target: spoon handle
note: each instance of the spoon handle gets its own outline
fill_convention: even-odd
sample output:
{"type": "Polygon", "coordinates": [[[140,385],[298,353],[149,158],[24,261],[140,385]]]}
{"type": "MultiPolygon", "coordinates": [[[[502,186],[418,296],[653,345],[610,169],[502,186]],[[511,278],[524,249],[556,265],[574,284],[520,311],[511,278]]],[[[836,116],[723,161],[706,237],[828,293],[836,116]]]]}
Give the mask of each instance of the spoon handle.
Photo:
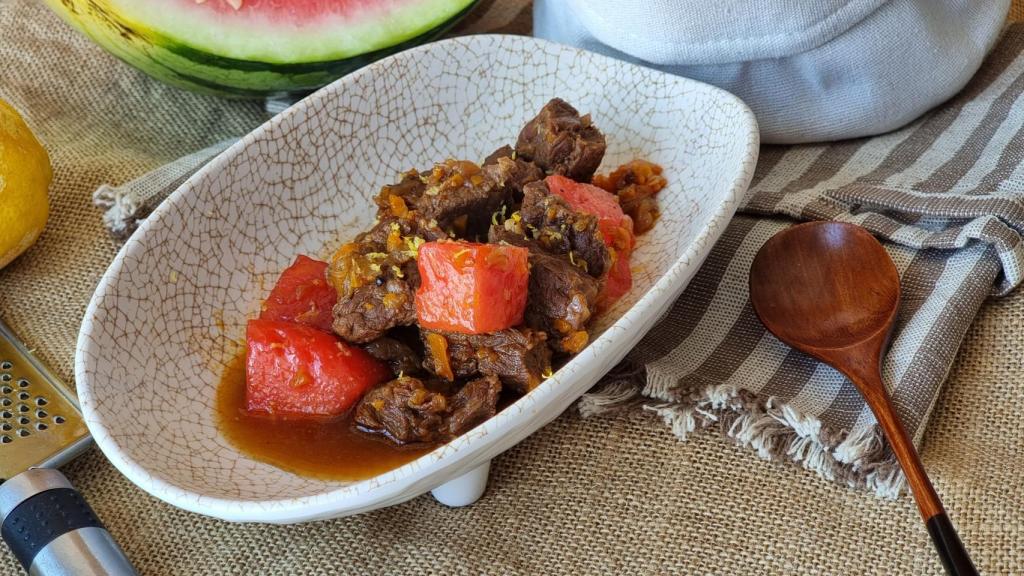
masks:
{"type": "Polygon", "coordinates": [[[930,481],[919,456],[910,438],[895,412],[878,370],[870,371],[867,377],[857,374],[847,374],[861,391],[889,442],[903,470],[937,552],[948,574],[952,576],[974,576],[978,573],[930,481]]]}
{"type": "Polygon", "coordinates": [[[926,522],[927,529],[947,573],[954,576],[967,575],[977,575],[978,571],[975,567],[947,514],[943,512],[930,517],[926,522]]]}

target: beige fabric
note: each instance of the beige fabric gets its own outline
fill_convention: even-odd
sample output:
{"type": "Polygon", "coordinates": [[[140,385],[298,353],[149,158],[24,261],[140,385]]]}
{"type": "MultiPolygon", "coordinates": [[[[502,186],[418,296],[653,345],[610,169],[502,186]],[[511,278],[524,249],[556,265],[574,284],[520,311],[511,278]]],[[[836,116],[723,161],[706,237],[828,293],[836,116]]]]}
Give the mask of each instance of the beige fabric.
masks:
{"type": "MultiPolygon", "coordinates": [[[[638,416],[582,419],[569,412],[495,461],[487,495],[471,508],[451,511],[427,497],[358,517],[298,526],[233,525],[173,509],[136,489],[93,450],[64,469],[97,510],[142,574],[941,574],[941,570],[910,498],[888,501],[827,483],[801,468],[764,462],[719,436],[699,435],[681,444],[658,421],[638,416]]],[[[115,249],[89,198],[100,183],[123,181],[187,153],[247,130],[262,117],[258,106],[189,95],[157,84],[106,56],[30,0],[0,0],[0,95],[24,111],[53,156],[56,172],[50,225],[40,244],[0,273],[0,313],[62,377],[70,379],[75,337],[88,297],[115,249]]],[[[1023,404],[1024,296],[1020,292],[989,303],[971,329],[928,429],[922,456],[980,569],[987,574],[1020,574],[1024,563],[1024,421],[1019,414],[1023,404]]],[[[473,25],[496,27],[529,19],[519,0],[485,8],[473,25]]],[[[20,573],[5,548],[0,553],[0,575],[20,573]]]]}

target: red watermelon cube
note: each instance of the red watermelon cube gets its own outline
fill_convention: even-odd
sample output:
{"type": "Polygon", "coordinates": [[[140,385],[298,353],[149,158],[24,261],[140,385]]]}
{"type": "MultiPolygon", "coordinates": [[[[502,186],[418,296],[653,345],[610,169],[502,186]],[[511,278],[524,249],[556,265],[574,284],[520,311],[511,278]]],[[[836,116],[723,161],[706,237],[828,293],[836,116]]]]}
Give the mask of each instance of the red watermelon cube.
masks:
{"type": "Polygon", "coordinates": [[[522,323],[525,309],[529,276],[527,248],[503,245],[445,241],[424,243],[419,249],[417,261],[422,282],[416,294],[417,313],[420,326],[429,329],[473,334],[486,333],[505,329],[522,323]]]}
{"type": "Polygon", "coordinates": [[[291,266],[283,272],[265,302],[259,319],[301,324],[330,332],[332,323],[332,310],[337,300],[337,291],[327,280],[326,273],[329,264],[300,254],[291,266]]]}
{"type": "Polygon", "coordinates": [[[332,335],[311,327],[290,323],[258,319],[249,321],[247,327],[246,388],[246,405],[249,412],[288,417],[331,417],[341,415],[353,406],[369,388],[392,377],[389,369],[360,348],[351,346],[332,335]]]}

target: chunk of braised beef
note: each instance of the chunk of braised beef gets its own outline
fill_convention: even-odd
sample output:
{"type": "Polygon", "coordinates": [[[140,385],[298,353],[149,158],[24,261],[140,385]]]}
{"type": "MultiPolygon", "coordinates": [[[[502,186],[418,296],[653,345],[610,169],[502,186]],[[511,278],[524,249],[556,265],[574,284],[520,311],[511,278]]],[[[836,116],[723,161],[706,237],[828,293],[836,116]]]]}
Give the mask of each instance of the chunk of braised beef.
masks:
{"type": "Polygon", "coordinates": [[[383,186],[373,201],[378,207],[378,215],[381,220],[396,218],[404,218],[414,205],[417,199],[423,194],[427,187],[424,176],[414,169],[401,174],[398,182],[383,186]]]}
{"type": "Polygon", "coordinates": [[[421,355],[406,343],[389,335],[380,337],[367,343],[363,347],[371,356],[387,364],[395,374],[415,375],[423,370],[421,355]]]}
{"type": "Polygon", "coordinates": [[[520,212],[530,234],[546,252],[559,255],[566,255],[573,264],[582,267],[587,273],[596,278],[600,278],[611,265],[611,255],[598,227],[598,217],[575,211],[561,198],[550,193],[544,181],[538,181],[525,185],[524,190],[524,198],[520,212]]]}
{"type": "Polygon", "coordinates": [[[374,243],[384,246],[389,237],[393,237],[396,231],[400,236],[419,237],[427,241],[448,237],[436,221],[432,221],[415,210],[415,206],[427,187],[426,178],[416,171],[412,170],[402,174],[398,183],[383,186],[374,201],[378,208],[377,221],[370,229],[356,237],[357,242],[374,243]]]}
{"type": "Polygon", "coordinates": [[[509,212],[522,201],[523,193],[523,186],[530,182],[542,179],[544,175],[543,171],[535,164],[518,157],[512,148],[506,145],[494,152],[485,159],[482,168],[500,187],[505,198],[505,203],[509,212]]]}
{"type": "Polygon", "coordinates": [[[536,116],[525,125],[519,134],[515,148],[518,156],[535,163],[548,174],[560,174],[581,182],[589,182],[602,160],[606,147],[605,137],[591,122],[589,115],[581,116],[575,108],[559,98],[554,98],[545,105],[536,116]]]}
{"type": "Polygon", "coordinates": [[[485,375],[468,382],[459,389],[451,398],[453,421],[457,422],[457,426],[450,428],[451,432],[457,435],[490,418],[496,413],[498,400],[502,387],[499,377],[492,375],[485,375]]]}
{"type": "Polygon", "coordinates": [[[596,305],[599,292],[599,282],[562,258],[542,253],[532,253],[530,257],[531,269],[528,297],[530,304],[526,310],[524,318],[526,325],[549,333],[549,345],[559,354],[576,354],[589,342],[588,323],[596,311],[596,305]]]}
{"type": "Polygon", "coordinates": [[[378,207],[378,225],[397,221],[407,233],[418,235],[429,241],[445,235],[460,238],[472,238],[486,233],[492,214],[500,209],[505,200],[505,192],[492,178],[473,162],[458,160],[447,160],[424,172],[406,172],[399,183],[383,187],[375,200],[378,207]]]}
{"type": "Polygon", "coordinates": [[[333,310],[334,319],[332,326],[335,333],[345,340],[352,343],[365,343],[379,338],[392,327],[415,324],[416,316],[414,297],[415,290],[405,280],[396,278],[386,274],[381,280],[381,285],[374,284],[357,289],[350,297],[339,299],[333,310]]]}
{"type": "Polygon", "coordinates": [[[356,425],[363,431],[385,435],[400,444],[447,442],[495,415],[501,386],[497,377],[485,376],[468,382],[453,394],[443,390],[444,386],[437,386],[412,377],[402,377],[376,387],[366,394],[355,408],[354,418],[356,425]]]}
{"type": "Polygon", "coordinates": [[[589,341],[588,324],[595,313],[598,295],[600,291],[600,281],[590,276],[571,263],[563,256],[555,256],[544,251],[537,242],[511,230],[503,224],[492,225],[487,240],[493,243],[504,243],[529,248],[530,275],[527,304],[524,320],[527,326],[548,333],[548,345],[558,354],[571,354],[579,352],[589,341]]]}
{"type": "Polygon", "coordinates": [[[506,157],[512,157],[516,155],[514,148],[507,144],[500,147],[495,150],[485,158],[481,165],[483,167],[495,164],[499,158],[506,157]]]}
{"type": "Polygon", "coordinates": [[[416,320],[415,291],[419,284],[418,268],[409,251],[384,252],[378,244],[353,242],[345,245],[335,254],[328,268],[328,279],[338,292],[338,300],[333,309],[333,331],[347,341],[353,343],[366,343],[381,337],[386,332],[394,327],[414,324],[416,320]]]}
{"type": "Polygon", "coordinates": [[[354,415],[355,424],[363,431],[385,435],[400,444],[413,443],[430,443],[440,441],[445,415],[449,408],[445,394],[428,389],[422,380],[411,377],[401,377],[373,388],[357,404],[354,415]]]}
{"type": "Polygon", "coordinates": [[[537,386],[551,371],[551,352],[546,343],[548,337],[544,332],[523,327],[482,334],[468,334],[421,330],[426,350],[424,366],[431,373],[450,380],[481,375],[496,375],[506,387],[521,393],[528,392],[537,386]]]}
{"type": "Polygon", "coordinates": [[[457,238],[473,238],[485,234],[494,213],[500,210],[506,199],[502,188],[490,176],[474,163],[466,161],[449,161],[434,167],[426,178],[427,188],[414,207],[425,219],[436,222],[443,228],[457,238]]]}

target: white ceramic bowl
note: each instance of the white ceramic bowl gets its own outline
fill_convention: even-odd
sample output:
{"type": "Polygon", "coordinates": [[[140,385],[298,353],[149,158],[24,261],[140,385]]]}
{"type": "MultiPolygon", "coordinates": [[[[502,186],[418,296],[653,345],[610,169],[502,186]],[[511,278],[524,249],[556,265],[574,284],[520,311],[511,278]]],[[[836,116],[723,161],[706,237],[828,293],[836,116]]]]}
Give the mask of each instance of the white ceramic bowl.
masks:
{"type": "Polygon", "coordinates": [[[720,89],[590,53],[526,37],[474,36],[425,45],[375,63],[326,87],[268,122],[207,165],[164,202],[128,241],[101,280],[83,321],[76,358],[76,379],[85,419],[98,445],[118,469],[145,491],[181,508],[229,520],[284,523],[336,517],[398,503],[463,477],[436,494],[454,504],[472,499],[490,460],[557,416],[624,356],[678,297],[730,219],[752,175],[759,143],[754,117],[743,103],[720,89]],[[541,386],[469,433],[400,468],[368,480],[348,483],[300,477],[241,454],[219,434],[215,421],[215,390],[224,363],[239,352],[246,320],[255,316],[270,284],[298,253],[324,254],[372,221],[372,195],[407,168],[422,168],[449,157],[479,160],[500,145],[513,142],[521,126],[555,95],[590,113],[609,141],[604,170],[638,156],[661,163],[669,184],[659,196],[663,214],[653,231],[642,237],[635,255],[635,288],[598,322],[599,337],[541,386]]]}

